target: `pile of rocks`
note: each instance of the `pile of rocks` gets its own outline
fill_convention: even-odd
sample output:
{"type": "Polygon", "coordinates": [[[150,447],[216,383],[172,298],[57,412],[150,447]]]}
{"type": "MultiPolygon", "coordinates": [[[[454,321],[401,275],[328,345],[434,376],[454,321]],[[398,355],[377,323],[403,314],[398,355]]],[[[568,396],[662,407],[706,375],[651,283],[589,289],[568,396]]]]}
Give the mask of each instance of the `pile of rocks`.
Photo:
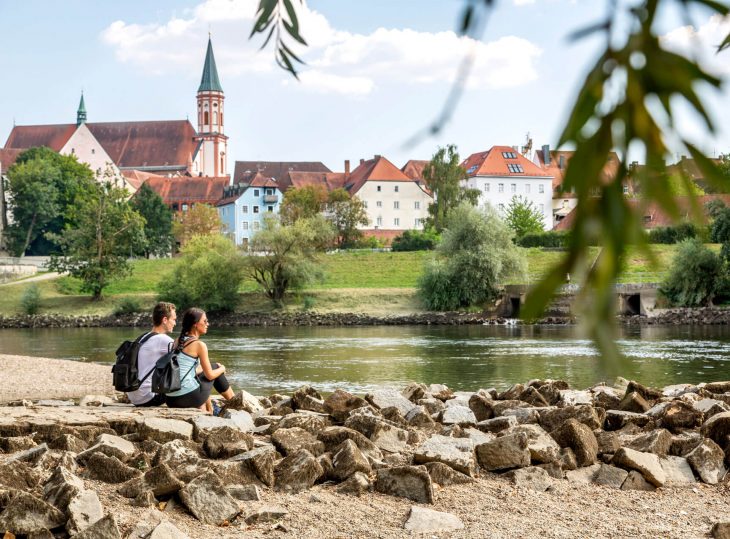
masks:
{"type": "MultiPolygon", "coordinates": [[[[699,481],[714,485],[724,478],[730,457],[730,382],[672,386],[658,390],[630,382],[620,389],[602,385],[575,391],[562,381],[536,380],[501,391],[454,392],[443,385],[411,384],[401,391],[381,389],[362,398],[339,389],[325,398],[308,385],[287,396],[255,397],[243,391],[226,403],[219,418],[192,411],[128,409],[103,397],[84,399],[85,406],[59,406],[55,415],[30,403],[5,409],[0,419],[0,529],[36,538],[71,537],[122,537],[114,517],[102,505],[96,493],[84,486],[92,481],[108,483],[133,507],[150,507],[162,502],[179,504],[205,525],[226,525],[238,520],[250,525],[282,517],[287,510],[271,506],[247,512],[245,501],[260,500],[262,488],[294,494],[326,482],[345,496],[373,491],[428,504],[434,501],[435,487],[475,482],[480,475],[499,474],[521,487],[544,492],[557,480],[597,484],[616,489],[651,490],[665,486],[693,486],[699,481]],[[33,417],[22,409],[37,411],[33,417]]],[[[139,535],[139,529],[126,537],[186,537],[169,522],[161,522],[139,535]]]]}

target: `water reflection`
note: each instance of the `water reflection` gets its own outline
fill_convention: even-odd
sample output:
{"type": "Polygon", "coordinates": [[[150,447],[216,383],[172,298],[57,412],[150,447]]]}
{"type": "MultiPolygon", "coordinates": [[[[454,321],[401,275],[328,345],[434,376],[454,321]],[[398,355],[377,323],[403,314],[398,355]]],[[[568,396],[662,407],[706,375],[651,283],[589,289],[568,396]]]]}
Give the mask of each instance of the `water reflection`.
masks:
{"type": "MultiPolygon", "coordinates": [[[[360,393],[382,386],[401,386],[409,381],[440,382],[458,390],[492,387],[502,388],[514,382],[546,377],[566,379],[575,387],[586,387],[602,379],[601,360],[596,350],[577,328],[561,326],[530,326],[392,327],[383,326],[346,328],[254,328],[212,329],[206,339],[213,358],[227,365],[229,378],[235,386],[259,393],[290,390],[307,382],[325,392],[340,387],[360,393]]],[[[730,379],[730,331],[726,326],[702,327],[651,327],[622,329],[618,345],[629,359],[624,376],[652,385],[730,379]]],[[[114,351],[120,341],[137,335],[138,329],[66,329],[0,330],[0,350],[5,353],[56,357],[111,363],[114,351]]]]}

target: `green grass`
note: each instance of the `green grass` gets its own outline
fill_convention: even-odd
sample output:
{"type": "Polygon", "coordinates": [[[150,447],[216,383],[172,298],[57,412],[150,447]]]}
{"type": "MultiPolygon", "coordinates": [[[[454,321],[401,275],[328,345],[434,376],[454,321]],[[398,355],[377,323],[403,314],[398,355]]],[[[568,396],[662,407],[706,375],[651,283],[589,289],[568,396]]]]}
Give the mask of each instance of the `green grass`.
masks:
{"type": "MultiPolygon", "coordinates": [[[[416,295],[415,289],[425,261],[433,252],[386,252],[354,251],[329,254],[322,256],[326,280],[304,291],[295,292],[287,302],[286,310],[293,311],[304,310],[306,296],[308,306],[317,311],[348,312],[363,312],[375,314],[385,314],[393,312],[414,312],[422,309],[416,295]]],[[[125,296],[135,297],[145,309],[151,308],[156,299],[156,289],[159,282],[168,277],[176,262],[172,259],[134,260],[132,275],[114,282],[104,292],[104,299],[96,303],[80,292],[80,281],[67,276],[37,282],[41,295],[41,313],[110,314],[117,303],[125,296]]],[[[667,273],[676,245],[651,245],[656,263],[636,248],[630,248],[620,282],[660,282],[667,273]]],[[[524,250],[529,264],[526,284],[535,284],[563,256],[563,252],[533,248],[524,250]]],[[[245,281],[241,287],[241,310],[245,312],[268,312],[272,310],[271,304],[258,290],[254,281],[245,281]]],[[[21,281],[16,284],[2,287],[0,295],[0,313],[20,313],[20,298],[27,285],[21,281]]],[[[594,247],[589,250],[591,259],[595,259],[600,250],[594,247]]],[[[520,284],[525,279],[509,279],[509,284],[520,284]]],[[[710,246],[717,251],[720,246],[710,246]]]]}

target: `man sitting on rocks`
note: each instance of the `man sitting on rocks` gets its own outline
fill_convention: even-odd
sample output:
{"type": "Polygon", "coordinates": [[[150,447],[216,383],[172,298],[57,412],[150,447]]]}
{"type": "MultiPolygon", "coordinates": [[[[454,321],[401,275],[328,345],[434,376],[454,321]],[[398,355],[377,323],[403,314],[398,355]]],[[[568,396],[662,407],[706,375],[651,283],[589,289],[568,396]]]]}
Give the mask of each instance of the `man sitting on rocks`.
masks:
{"type": "Polygon", "coordinates": [[[152,334],[140,347],[138,353],[138,371],[140,379],[146,378],[138,389],[127,393],[130,402],[136,406],[159,406],[165,403],[165,395],[159,395],[151,392],[152,376],[148,375],[155,366],[158,359],[167,353],[174,340],[166,334],[174,330],[176,323],[176,309],[174,304],[166,302],[160,302],[154,307],[152,316],[153,320],[152,334]]]}

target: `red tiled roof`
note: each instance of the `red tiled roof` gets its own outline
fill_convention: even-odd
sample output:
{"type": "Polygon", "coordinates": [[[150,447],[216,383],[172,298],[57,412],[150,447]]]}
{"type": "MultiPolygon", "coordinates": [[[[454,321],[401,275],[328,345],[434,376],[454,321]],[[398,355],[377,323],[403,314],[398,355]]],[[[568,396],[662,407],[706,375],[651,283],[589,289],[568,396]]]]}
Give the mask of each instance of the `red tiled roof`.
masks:
{"type": "Polygon", "coordinates": [[[407,176],[412,179],[416,179],[423,180],[423,172],[425,168],[429,163],[429,160],[409,160],[400,170],[407,176]]]}
{"type": "Polygon", "coordinates": [[[510,146],[493,146],[490,150],[470,155],[461,165],[467,172],[468,176],[488,176],[511,177],[550,177],[550,175],[510,146]],[[511,172],[507,166],[511,164],[520,165],[524,172],[511,172]],[[503,153],[510,153],[516,156],[513,158],[505,158],[503,153]]]}
{"type": "Polygon", "coordinates": [[[302,172],[313,172],[328,173],[332,171],[321,162],[279,162],[257,161],[236,161],[233,178],[234,183],[238,183],[243,176],[247,173],[259,172],[278,181],[282,181],[286,174],[293,171],[302,172]]]}
{"type": "Polygon", "coordinates": [[[322,185],[328,192],[343,187],[345,182],[345,174],[333,172],[309,172],[293,171],[287,173],[284,177],[279,180],[280,189],[284,192],[289,189],[295,188],[299,188],[316,185],[322,185]]]}
{"type": "Polygon", "coordinates": [[[66,143],[78,127],[74,124],[57,124],[50,125],[14,126],[5,144],[5,148],[13,148],[28,149],[34,147],[47,147],[57,152],[61,150],[66,143]]]}
{"type": "MultiPolygon", "coordinates": [[[[568,164],[574,153],[573,151],[549,151],[550,162],[547,166],[545,163],[545,156],[542,150],[538,149],[535,154],[539,167],[553,177],[553,198],[574,198],[576,195],[570,192],[560,192],[560,188],[563,184],[564,174],[568,164]]],[[[610,152],[608,160],[602,171],[602,181],[607,184],[615,176],[620,162],[618,156],[615,152],[610,152]]]]}
{"type": "Polygon", "coordinates": [[[251,187],[270,187],[280,189],[279,184],[272,178],[264,176],[258,172],[254,173],[245,173],[240,180],[231,186],[240,186],[240,188],[228,196],[218,201],[216,205],[221,206],[235,202],[243,193],[246,188],[251,187]]]}
{"type": "Polygon", "coordinates": [[[0,149],[0,172],[6,173],[9,168],[14,164],[20,154],[26,150],[15,148],[6,148],[4,149],[0,149]]]}
{"type": "Polygon", "coordinates": [[[410,182],[415,181],[406,175],[392,163],[387,159],[381,156],[375,156],[373,159],[362,162],[359,166],[355,168],[347,179],[345,187],[353,196],[368,181],[391,181],[410,182]]]}
{"type": "Polygon", "coordinates": [[[155,175],[151,175],[146,182],[150,187],[162,197],[164,202],[169,205],[179,202],[190,203],[202,203],[214,205],[222,198],[224,189],[230,182],[229,177],[201,177],[189,178],[185,177],[171,178],[155,175]]]}

